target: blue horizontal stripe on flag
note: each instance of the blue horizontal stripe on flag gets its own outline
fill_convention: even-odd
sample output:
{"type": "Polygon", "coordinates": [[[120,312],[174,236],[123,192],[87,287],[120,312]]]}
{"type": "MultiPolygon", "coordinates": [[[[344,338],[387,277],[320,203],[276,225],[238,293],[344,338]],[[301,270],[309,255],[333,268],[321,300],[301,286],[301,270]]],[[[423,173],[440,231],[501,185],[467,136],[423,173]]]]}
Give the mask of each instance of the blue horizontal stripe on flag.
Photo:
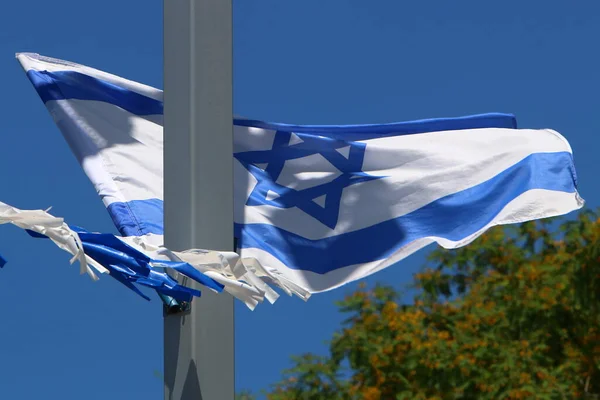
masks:
{"type": "MultiPolygon", "coordinates": [[[[311,240],[267,224],[235,224],[235,232],[240,248],[258,248],[270,253],[290,268],[323,274],[343,267],[385,259],[398,249],[418,239],[433,236],[458,241],[467,237],[481,229],[494,219],[505,206],[520,195],[532,189],[542,189],[572,193],[576,192],[576,179],[571,152],[539,153],[531,155],[486,182],[435,201],[413,212],[364,229],[317,240],[311,240]]],[[[379,203],[377,207],[385,206],[379,203]]]]}
{"type": "MultiPolygon", "coordinates": [[[[345,125],[297,125],[273,123],[244,119],[234,119],[234,124],[238,126],[255,127],[267,129],[318,135],[349,140],[365,140],[379,137],[439,131],[486,128],[508,128],[517,129],[516,119],[513,114],[493,113],[450,118],[427,119],[387,124],[345,125]]],[[[43,101],[72,99],[100,101],[112,104],[139,116],[150,115],[163,115],[163,102],[146,96],[106,81],[73,71],[58,71],[54,72],[30,70],[26,73],[43,101]]]]}
{"type": "Polygon", "coordinates": [[[44,103],[53,100],[75,99],[100,101],[112,104],[122,108],[136,115],[163,115],[163,102],[153,99],[117,85],[75,71],[60,71],[54,72],[29,70],[27,74],[44,103]]]}
{"type": "MultiPolygon", "coordinates": [[[[318,240],[310,240],[268,224],[235,224],[235,237],[240,238],[239,245],[243,248],[260,248],[271,253],[291,268],[307,270],[319,273],[324,273],[346,266],[385,258],[397,249],[415,240],[428,236],[442,237],[451,240],[459,240],[472,234],[487,224],[511,201],[528,190],[537,189],[553,190],[574,193],[576,189],[576,178],[571,154],[567,152],[555,153],[538,153],[530,156],[488,181],[474,187],[445,197],[409,214],[360,230],[318,240]],[[470,221],[463,224],[455,221],[470,221]]],[[[150,233],[163,235],[163,201],[155,199],[113,203],[107,209],[122,236],[137,236],[150,233]]]]}
{"type": "Polygon", "coordinates": [[[158,199],[147,199],[145,200],[134,200],[127,202],[116,202],[109,205],[107,209],[111,217],[119,232],[123,236],[139,236],[147,234],[157,234],[161,235],[164,233],[163,222],[163,201],[158,199]]]}
{"type": "Polygon", "coordinates": [[[271,130],[317,135],[332,138],[352,141],[373,139],[382,137],[442,131],[487,128],[498,128],[517,129],[517,124],[515,116],[511,114],[495,113],[482,114],[451,118],[436,118],[384,124],[340,125],[296,125],[264,122],[255,120],[241,119],[234,119],[234,124],[238,126],[253,127],[271,130]]]}

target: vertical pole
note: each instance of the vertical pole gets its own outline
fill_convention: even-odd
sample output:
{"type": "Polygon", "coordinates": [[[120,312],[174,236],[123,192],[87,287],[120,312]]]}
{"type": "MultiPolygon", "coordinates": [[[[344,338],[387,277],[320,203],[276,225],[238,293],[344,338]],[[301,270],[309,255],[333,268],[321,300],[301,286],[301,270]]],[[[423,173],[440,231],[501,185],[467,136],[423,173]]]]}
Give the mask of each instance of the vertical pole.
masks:
{"type": "MultiPolygon", "coordinates": [[[[216,250],[231,250],[233,241],[233,155],[232,56],[232,0],[164,0],[164,157],[165,245],[174,250],[201,248],[216,250]]],[[[164,314],[164,400],[234,400],[234,304],[231,295],[213,293],[208,289],[202,289],[202,297],[193,301],[189,312],[164,314]]]]}

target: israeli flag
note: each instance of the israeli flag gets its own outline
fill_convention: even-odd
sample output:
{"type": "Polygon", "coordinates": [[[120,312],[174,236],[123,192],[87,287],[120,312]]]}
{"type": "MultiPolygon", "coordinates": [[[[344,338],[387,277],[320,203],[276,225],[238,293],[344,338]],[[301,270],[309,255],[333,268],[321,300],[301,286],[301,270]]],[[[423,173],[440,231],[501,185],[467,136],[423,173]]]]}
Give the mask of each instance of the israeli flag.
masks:
{"type": "MultiPolygon", "coordinates": [[[[256,291],[255,300],[277,298],[265,284],[272,284],[306,299],[310,293],[329,290],[372,274],[395,263],[434,241],[445,248],[456,248],[468,244],[492,226],[516,223],[565,214],[584,206],[579,196],[572,152],[567,140],[554,130],[517,129],[513,115],[489,114],[474,116],[377,125],[343,126],[303,126],[269,123],[239,118],[234,119],[234,220],[240,260],[229,264],[231,273],[220,275],[256,291]]],[[[31,54],[17,54],[18,59],[98,193],[122,236],[121,240],[155,256],[162,252],[163,218],[163,93],[157,89],[78,64],[31,54]]],[[[187,260],[198,269],[205,268],[199,260],[187,260]]],[[[203,253],[196,250],[182,253],[181,257],[203,253]]]]}
{"type": "Polygon", "coordinates": [[[241,255],[253,257],[283,273],[286,277],[313,292],[324,291],[361,278],[394,264],[434,241],[448,249],[465,246],[492,226],[515,223],[564,214],[581,207],[583,203],[577,194],[575,170],[570,145],[560,134],[552,130],[522,130],[502,128],[468,129],[406,134],[391,132],[385,127],[373,127],[369,130],[347,128],[342,132],[241,121],[245,128],[235,128],[245,133],[236,136],[235,170],[236,207],[236,236],[240,239],[241,255]]]}

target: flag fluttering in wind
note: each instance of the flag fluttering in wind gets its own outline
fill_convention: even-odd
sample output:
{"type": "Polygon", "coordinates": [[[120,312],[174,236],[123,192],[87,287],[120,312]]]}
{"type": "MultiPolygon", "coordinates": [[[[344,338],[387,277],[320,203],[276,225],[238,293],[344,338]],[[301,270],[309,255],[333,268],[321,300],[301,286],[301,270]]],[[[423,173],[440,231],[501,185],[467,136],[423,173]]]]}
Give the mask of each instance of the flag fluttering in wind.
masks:
{"type": "Polygon", "coordinates": [[[88,67],[35,54],[17,54],[18,59],[106,207],[122,237],[76,230],[85,254],[113,275],[166,292],[178,283],[166,278],[147,279],[156,268],[171,268],[214,290],[224,289],[252,308],[265,298],[272,302],[278,297],[269,284],[306,299],[312,293],[329,290],[380,271],[433,242],[449,249],[466,245],[493,226],[562,215],[582,207],[571,150],[567,140],[554,130],[517,129],[513,115],[492,114],[375,125],[343,126],[307,126],[269,123],[239,118],[234,119],[234,226],[238,245],[235,253],[201,250],[173,252],[163,246],[163,95],[163,91],[88,67]],[[132,268],[124,260],[102,254],[111,250],[136,260],[132,268]]]}

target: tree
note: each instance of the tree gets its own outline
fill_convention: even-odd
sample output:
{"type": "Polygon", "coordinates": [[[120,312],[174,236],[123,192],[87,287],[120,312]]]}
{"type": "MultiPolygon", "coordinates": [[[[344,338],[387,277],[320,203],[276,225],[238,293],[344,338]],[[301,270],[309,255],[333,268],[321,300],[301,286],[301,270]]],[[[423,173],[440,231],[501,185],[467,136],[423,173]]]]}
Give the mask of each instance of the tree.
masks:
{"type": "Polygon", "coordinates": [[[247,391],[244,390],[237,394],[236,393],[235,400],[255,400],[255,398],[252,394],[251,392],[247,391]]]}
{"type": "Polygon", "coordinates": [[[324,357],[308,354],[295,358],[295,364],[266,396],[271,400],[293,400],[485,399],[552,399],[597,398],[600,391],[600,316],[598,312],[600,291],[599,249],[600,221],[596,213],[586,211],[579,214],[576,220],[563,222],[559,227],[556,220],[546,220],[493,229],[468,246],[453,251],[437,250],[429,257],[433,265],[415,275],[414,287],[419,290],[412,304],[399,304],[400,293],[390,287],[378,286],[369,290],[363,287],[339,303],[339,310],[349,316],[330,342],[330,354],[324,357]]]}

